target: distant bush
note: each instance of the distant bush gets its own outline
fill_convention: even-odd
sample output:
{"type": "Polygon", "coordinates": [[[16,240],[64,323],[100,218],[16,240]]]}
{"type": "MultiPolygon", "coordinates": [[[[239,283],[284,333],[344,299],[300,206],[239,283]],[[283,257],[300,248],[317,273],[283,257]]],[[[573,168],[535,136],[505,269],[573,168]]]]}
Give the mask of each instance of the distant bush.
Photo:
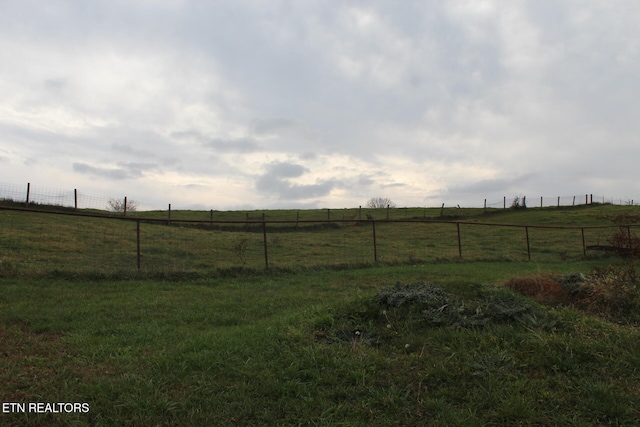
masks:
{"type": "MultiPolygon", "coordinates": [[[[125,212],[125,205],[124,200],[118,199],[108,199],[108,204],[107,209],[113,212],[125,212]]],[[[136,200],[127,200],[126,207],[126,212],[136,212],[139,204],[136,200]]]]}
{"type": "Polygon", "coordinates": [[[622,214],[611,218],[612,222],[618,226],[616,230],[610,238],[609,243],[614,247],[628,249],[625,251],[621,252],[629,255],[640,256],[640,238],[632,232],[632,226],[640,224],[640,215],[622,214]]]}
{"type": "Polygon", "coordinates": [[[526,196],[515,196],[510,207],[513,209],[520,209],[527,208],[526,201],[526,196]]]}
{"type": "Polygon", "coordinates": [[[391,207],[395,209],[396,205],[391,199],[382,197],[373,197],[367,201],[366,206],[368,208],[374,208],[374,209],[391,207]]]}

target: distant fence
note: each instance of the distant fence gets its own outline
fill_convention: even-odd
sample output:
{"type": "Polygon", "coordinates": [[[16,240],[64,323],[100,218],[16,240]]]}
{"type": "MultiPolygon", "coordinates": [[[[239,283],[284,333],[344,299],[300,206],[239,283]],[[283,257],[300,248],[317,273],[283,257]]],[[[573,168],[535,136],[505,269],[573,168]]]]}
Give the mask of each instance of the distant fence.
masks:
{"type": "MultiPolygon", "coordinates": [[[[109,201],[114,199],[114,198],[89,194],[73,189],[68,190],[51,188],[40,186],[34,186],[29,183],[22,185],[18,184],[0,183],[0,200],[11,201],[18,203],[24,203],[25,206],[35,206],[40,205],[55,206],[78,209],[84,209],[109,210],[109,201]]],[[[117,200],[122,200],[118,196],[117,200]]]]}
{"type": "MultiPolygon", "coordinates": [[[[53,206],[77,210],[100,210],[120,213],[124,215],[136,211],[141,201],[128,199],[127,196],[109,197],[89,194],[75,189],[57,189],[32,185],[31,183],[21,184],[0,183],[0,201],[9,201],[29,207],[36,208],[40,205],[53,206]]],[[[583,195],[542,197],[531,198],[526,196],[508,197],[504,196],[502,200],[489,202],[485,198],[481,206],[451,206],[443,204],[439,206],[439,217],[465,217],[464,208],[505,209],[512,207],[516,201],[522,206],[533,208],[571,206],[594,204],[634,205],[636,200],[584,194],[583,195]]],[[[427,219],[429,210],[433,212],[434,207],[416,207],[398,208],[392,207],[373,209],[360,206],[356,208],[336,209],[311,209],[302,211],[288,210],[295,213],[295,217],[289,216],[288,220],[312,220],[370,219],[375,213],[375,219],[407,219],[420,218],[427,219]]],[[[234,212],[234,220],[243,220],[256,219],[256,210],[234,212]]],[[[211,219],[226,219],[230,219],[229,213],[223,214],[212,209],[208,212],[211,219]]],[[[167,218],[172,219],[172,204],[168,203],[165,209],[153,211],[155,215],[164,211],[167,218]]],[[[275,216],[279,219],[286,219],[279,216],[275,216]]],[[[268,211],[271,216],[274,211],[268,211]]]]}
{"type": "MultiPolygon", "coordinates": [[[[272,220],[227,221],[219,220],[174,220],[117,216],[113,217],[71,212],[41,212],[23,208],[0,206],[0,276],[42,274],[58,271],[71,273],[88,272],[198,273],[205,274],[231,269],[271,269],[376,264],[417,264],[450,260],[491,261],[507,260],[562,261],[582,259],[590,253],[598,257],[601,252],[590,249],[606,249],[611,236],[619,226],[535,226],[418,219],[404,220],[272,220]]],[[[628,226],[630,239],[632,226],[628,226]]]]}

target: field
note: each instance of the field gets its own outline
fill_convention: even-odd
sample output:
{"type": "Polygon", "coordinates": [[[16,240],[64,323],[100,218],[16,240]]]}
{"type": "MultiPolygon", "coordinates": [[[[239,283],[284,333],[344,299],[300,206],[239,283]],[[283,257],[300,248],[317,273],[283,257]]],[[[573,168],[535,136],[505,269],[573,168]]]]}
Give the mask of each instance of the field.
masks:
{"type": "MultiPolygon", "coordinates": [[[[429,262],[405,256],[416,251],[416,239],[409,230],[380,224],[380,236],[394,234],[381,242],[381,253],[402,253],[398,260],[338,263],[321,249],[313,269],[300,264],[293,248],[288,263],[276,260],[286,249],[273,250],[275,267],[266,271],[259,260],[239,267],[237,256],[218,269],[194,268],[192,264],[178,264],[168,275],[108,267],[100,274],[91,274],[91,265],[100,270],[102,252],[93,253],[86,240],[64,230],[82,220],[82,228],[117,246],[132,235],[111,232],[112,220],[48,216],[21,228],[20,213],[2,211],[0,290],[0,377],[1,425],[94,425],[98,426],[199,425],[466,425],[635,425],[640,414],[640,335],[636,311],[605,313],[604,305],[582,305],[576,300],[537,301],[514,293],[505,286],[510,278],[571,277],[613,264],[609,278],[635,269],[635,263],[600,254],[583,256],[581,249],[561,257],[564,242],[548,236],[529,262],[525,254],[509,255],[510,240],[490,232],[494,228],[477,226],[466,242],[465,253],[485,252],[502,241],[507,245],[495,257],[484,255],[458,259],[455,238],[452,253],[429,262]],[[426,283],[421,290],[443,298],[436,307],[380,302],[380,295],[406,295],[393,286],[426,283]],[[30,413],[8,403],[84,403],[89,411],[30,413]]],[[[614,215],[634,213],[634,207],[595,206],[570,209],[532,209],[501,214],[468,216],[470,221],[536,225],[610,225],[614,215]]],[[[314,239],[339,239],[344,228],[313,229],[314,239]]],[[[217,231],[162,226],[163,233],[199,234],[217,231]]],[[[117,227],[131,227],[133,223],[117,222],[117,227]]],[[[151,243],[143,253],[154,252],[151,243]]],[[[199,213],[174,213],[187,217],[199,213]]],[[[129,261],[131,249],[123,249],[129,261]]]]}

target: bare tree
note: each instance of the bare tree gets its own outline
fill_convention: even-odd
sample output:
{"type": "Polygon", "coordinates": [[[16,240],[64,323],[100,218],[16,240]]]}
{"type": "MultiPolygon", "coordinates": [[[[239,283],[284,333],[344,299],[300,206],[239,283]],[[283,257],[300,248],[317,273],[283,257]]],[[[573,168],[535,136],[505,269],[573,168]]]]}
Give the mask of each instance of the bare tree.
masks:
{"type": "MultiPolygon", "coordinates": [[[[112,198],[108,200],[108,210],[115,212],[124,212],[125,206],[124,200],[112,198]]],[[[138,206],[138,202],[134,200],[127,200],[126,207],[127,212],[133,212],[137,211],[138,206]]]]}
{"type": "Polygon", "coordinates": [[[395,203],[390,199],[389,198],[379,197],[373,197],[367,201],[366,206],[368,208],[381,208],[392,207],[392,208],[396,207],[395,203]]]}

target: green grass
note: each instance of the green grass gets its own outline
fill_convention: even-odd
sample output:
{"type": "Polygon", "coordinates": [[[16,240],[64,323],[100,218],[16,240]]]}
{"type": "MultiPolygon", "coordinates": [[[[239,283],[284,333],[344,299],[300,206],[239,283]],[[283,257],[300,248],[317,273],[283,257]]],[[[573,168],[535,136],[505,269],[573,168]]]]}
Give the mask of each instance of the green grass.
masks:
{"type": "MultiPolygon", "coordinates": [[[[224,271],[242,269],[287,269],[309,267],[361,266],[375,263],[398,264],[417,264],[446,261],[514,261],[531,260],[540,262],[577,261],[585,258],[584,246],[606,244],[614,229],[589,227],[610,227],[615,214],[637,212],[634,206],[591,205],[572,208],[502,210],[464,209],[466,217],[446,221],[376,222],[376,239],[374,244],[372,223],[367,221],[292,223],[266,223],[266,242],[262,224],[163,222],[140,222],[140,258],[138,254],[136,221],[0,210],[0,276],[44,276],[52,274],[102,274],[118,276],[136,274],[179,274],[190,273],[208,276],[224,271]],[[573,228],[545,228],[550,226],[568,226],[573,228]]],[[[305,211],[269,211],[266,216],[275,221],[298,216],[302,218],[320,217],[321,210],[305,211]]],[[[440,209],[406,209],[403,216],[418,220],[439,218],[440,209]]],[[[207,212],[180,211],[172,213],[172,217],[181,217],[185,220],[206,220],[207,212]]],[[[227,220],[243,218],[243,212],[219,213],[215,218],[227,220]]],[[[139,212],[142,217],[162,216],[160,212],[139,212]]],[[[262,218],[261,212],[248,217],[262,218]]],[[[597,258],[599,253],[587,253],[597,258]]],[[[350,216],[358,215],[355,209],[350,216]]]]}
{"type": "Polygon", "coordinates": [[[448,327],[413,323],[410,314],[378,307],[372,299],[378,291],[397,282],[433,281],[472,308],[497,295],[513,295],[495,285],[514,275],[535,274],[544,271],[569,272],[590,270],[594,261],[575,263],[452,263],[296,273],[249,274],[192,281],[13,279],[0,280],[0,345],[4,361],[0,375],[3,402],[88,402],[91,409],[88,414],[0,414],[3,425],[314,425],[513,425],[628,425],[634,423],[640,407],[637,366],[640,361],[637,328],[619,326],[560,307],[544,307],[533,303],[534,322],[502,321],[479,326],[448,327]]]}
{"type": "MultiPolygon", "coordinates": [[[[282,228],[268,237],[271,271],[264,271],[262,229],[214,229],[141,223],[142,272],[135,271],[135,222],[0,211],[0,401],[5,402],[87,402],[91,410],[85,414],[0,414],[0,425],[16,426],[65,425],[127,426],[170,425],[408,425],[568,425],[572,426],[635,425],[640,414],[640,335],[635,315],[626,324],[575,305],[542,305],[515,294],[501,285],[509,278],[533,275],[586,273],[615,261],[610,257],[582,255],[580,235],[547,233],[546,229],[529,229],[533,261],[528,261],[522,228],[461,224],[463,259],[459,259],[455,224],[376,223],[379,263],[372,263],[371,223],[282,228]],[[446,291],[448,300],[439,306],[385,306],[376,301],[376,295],[397,283],[420,282],[435,284],[446,291]]],[[[533,209],[478,214],[474,221],[509,224],[608,225],[611,217],[631,207],[593,206],[570,209],[533,209]]],[[[587,241],[608,238],[592,229],[587,241]]]]}

